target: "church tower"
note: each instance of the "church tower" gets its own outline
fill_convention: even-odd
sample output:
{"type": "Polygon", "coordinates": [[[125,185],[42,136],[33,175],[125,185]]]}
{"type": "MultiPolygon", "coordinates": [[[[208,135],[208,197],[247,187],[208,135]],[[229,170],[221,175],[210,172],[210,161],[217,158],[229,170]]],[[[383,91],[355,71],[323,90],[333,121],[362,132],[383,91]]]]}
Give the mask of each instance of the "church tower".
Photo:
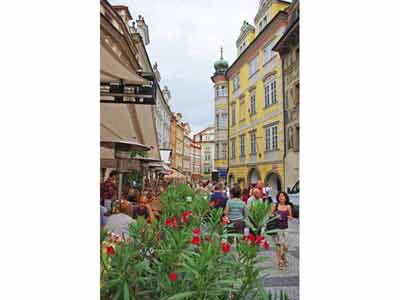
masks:
{"type": "Polygon", "coordinates": [[[225,73],[229,66],[228,62],[223,57],[223,49],[221,46],[220,53],[220,59],[214,63],[214,67],[215,71],[213,76],[211,78],[214,84],[214,108],[215,142],[214,170],[212,171],[218,172],[218,180],[221,181],[226,182],[226,178],[228,165],[228,81],[225,76],[225,73]]]}

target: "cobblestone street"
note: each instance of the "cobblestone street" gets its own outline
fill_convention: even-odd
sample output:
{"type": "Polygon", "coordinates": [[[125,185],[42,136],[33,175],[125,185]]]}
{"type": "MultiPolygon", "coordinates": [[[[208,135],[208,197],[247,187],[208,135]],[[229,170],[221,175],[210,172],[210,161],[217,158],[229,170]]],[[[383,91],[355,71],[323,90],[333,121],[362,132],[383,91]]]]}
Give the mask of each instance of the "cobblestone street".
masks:
{"type": "Polygon", "coordinates": [[[288,294],[290,300],[299,300],[299,219],[289,222],[289,232],[288,236],[289,242],[289,253],[288,251],[289,268],[285,270],[278,270],[277,261],[275,254],[275,246],[272,241],[272,239],[269,239],[271,246],[270,250],[266,254],[269,258],[262,264],[265,266],[265,270],[261,279],[266,291],[271,291],[274,296],[275,291],[278,293],[282,290],[288,294]]]}

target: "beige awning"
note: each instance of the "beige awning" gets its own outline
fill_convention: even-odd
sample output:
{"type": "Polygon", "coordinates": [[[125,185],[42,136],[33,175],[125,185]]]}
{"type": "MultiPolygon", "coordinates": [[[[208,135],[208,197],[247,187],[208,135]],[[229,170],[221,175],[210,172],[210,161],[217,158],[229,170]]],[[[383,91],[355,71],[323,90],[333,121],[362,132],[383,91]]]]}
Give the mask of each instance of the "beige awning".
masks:
{"type": "Polygon", "coordinates": [[[121,79],[127,84],[139,84],[137,85],[145,84],[149,84],[149,81],[143,78],[137,74],[133,72],[128,69],[118,60],[105,48],[101,44],[100,70],[100,74],[101,82],[113,82],[118,81],[121,79]]]}

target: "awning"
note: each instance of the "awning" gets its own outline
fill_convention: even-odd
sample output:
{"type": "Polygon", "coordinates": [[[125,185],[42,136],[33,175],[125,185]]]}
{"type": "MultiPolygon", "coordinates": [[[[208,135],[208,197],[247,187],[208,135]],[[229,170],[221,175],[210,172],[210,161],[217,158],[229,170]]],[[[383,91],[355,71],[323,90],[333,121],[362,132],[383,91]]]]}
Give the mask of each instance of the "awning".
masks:
{"type": "Polygon", "coordinates": [[[150,82],[137,74],[129,70],[121,63],[117,59],[111,55],[112,54],[103,47],[105,46],[101,46],[100,69],[100,78],[101,82],[117,82],[122,79],[126,84],[143,85],[150,84],[150,82]]]}
{"type": "Polygon", "coordinates": [[[177,171],[173,169],[171,169],[172,173],[168,175],[164,176],[164,178],[169,179],[185,179],[188,177],[184,175],[177,171]]]}

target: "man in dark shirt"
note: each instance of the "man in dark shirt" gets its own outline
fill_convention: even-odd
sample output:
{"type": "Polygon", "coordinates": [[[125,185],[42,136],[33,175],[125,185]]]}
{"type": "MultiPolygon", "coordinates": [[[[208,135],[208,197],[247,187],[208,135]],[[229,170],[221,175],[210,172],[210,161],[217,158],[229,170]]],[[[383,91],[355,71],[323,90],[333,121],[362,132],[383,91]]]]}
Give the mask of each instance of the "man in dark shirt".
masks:
{"type": "Polygon", "coordinates": [[[214,208],[223,208],[224,210],[227,200],[228,200],[223,190],[221,182],[216,185],[216,187],[210,198],[210,200],[209,205],[213,207],[214,208]]]}

